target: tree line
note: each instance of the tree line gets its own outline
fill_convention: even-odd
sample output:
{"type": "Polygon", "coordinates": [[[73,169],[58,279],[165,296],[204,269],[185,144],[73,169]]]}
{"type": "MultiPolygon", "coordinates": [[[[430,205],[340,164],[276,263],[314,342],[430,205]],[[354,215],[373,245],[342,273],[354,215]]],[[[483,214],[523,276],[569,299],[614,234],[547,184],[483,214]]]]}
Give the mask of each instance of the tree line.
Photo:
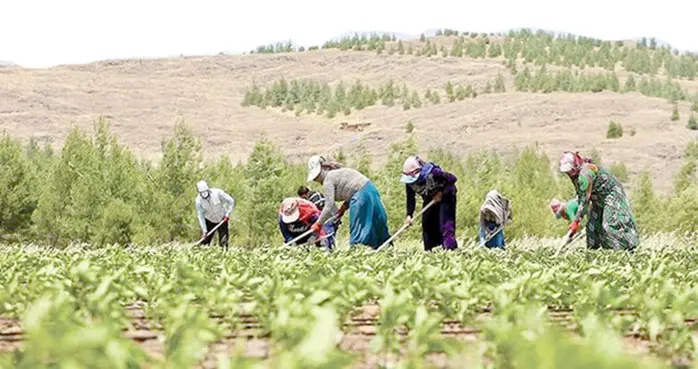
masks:
{"type": "Polygon", "coordinates": [[[349,115],[354,111],[379,104],[390,107],[399,105],[405,110],[421,108],[428,103],[435,105],[444,102],[462,101],[466,98],[475,98],[480,94],[507,92],[504,77],[499,73],[492,81],[488,81],[479,93],[472,85],[453,84],[449,81],[445,84],[443,93],[436,89],[428,89],[422,93],[415,89],[411,89],[404,83],[400,85],[391,79],[375,88],[358,80],[351,84],[341,81],[333,87],[327,83],[306,79],[295,79],[288,81],[283,78],[264,88],[254,84],[246,90],[241,106],[256,106],[264,109],[268,107],[279,108],[284,112],[291,111],[297,115],[306,114],[324,115],[328,118],[333,118],[339,114],[349,115]]]}
{"type": "Polygon", "coordinates": [[[542,92],[546,93],[558,91],[571,92],[595,92],[608,91],[625,93],[630,92],[637,92],[649,97],[659,97],[664,98],[671,102],[684,101],[690,101],[693,108],[698,108],[698,92],[692,95],[677,82],[666,78],[662,79],[655,77],[642,76],[638,78],[630,73],[622,84],[615,72],[597,73],[586,73],[580,70],[565,69],[551,72],[545,65],[533,72],[527,66],[521,71],[517,71],[515,78],[515,87],[517,91],[536,92],[542,92]]]}
{"type": "MultiPolygon", "coordinates": [[[[450,29],[438,30],[436,36],[447,36],[455,38],[449,48],[445,45],[437,46],[436,40],[428,38],[422,34],[416,47],[413,42],[405,42],[396,39],[394,34],[357,34],[325,42],[321,48],[359,51],[374,51],[381,53],[422,56],[428,57],[439,56],[482,58],[504,58],[508,67],[514,68],[518,60],[539,66],[546,65],[554,65],[564,67],[592,68],[596,67],[614,71],[619,66],[630,72],[642,75],[653,75],[664,74],[671,78],[682,78],[694,80],[698,71],[698,56],[689,52],[683,54],[669,45],[659,45],[655,38],[642,38],[633,45],[620,41],[608,41],[570,34],[557,35],[540,30],[534,32],[529,29],[513,30],[505,34],[492,34],[469,32],[461,32],[450,29]]],[[[259,47],[256,52],[281,52],[306,51],[304,47],[296,48],[288,41],[259,47]]],[[[321,47],[314,46],[306,50],[317,50],[321,47]]]]}
{"type": "MultiPolygon", "coordinates": [[[[306,164],[289,162],[278,147],[266,138],[259,139],[246,163],[233,164],[227,156],[204,160],[200,142],[183,122],[176,122],[173,134],[161,143],[162,158],[157,163],[139,159],[111,133],[106,122],[100,119],[91,134],[75,128],[69,133],[60,151],[55,151],[32,140],[26,145],[4,133],[0,140],[0,243],[27,242],[62,247],[71,243],[152,245],[173,242],[192,242],[198,239],[199,231],[194,208],[195,184],[201,178],[231,194],[237,200],[231,226],[233,243],[251,247],[280,242],[276,220],[279,203],[285,196],[294,196],[297,187],[305,182],[306,164]]],[[[573,196],[571,181],[555,172],[555,158],[551,159],[532,146],[511,155],[503,156],[493,152],[480,152],[461,157],[443,150],[421,152],[411,134],[392,144],[385,164],[379,168],[371,167],[372,158],[364,154],[348,156],[341,152],[324,154],[365,173],[375,182],[387,207],[391,229],[395,229],[404,219],[404,186],[398,180],[404,158],[414,153],[424,154],[458,176],[458,236],[475,237],[479,208],[487,191],[496,188],[514,201],[515,224],[507,231],[508,237],[535,236],[559,236],[564,234],[566,223],[554,220],[547,206],[552,197],[569,198],[573,196]]],[[[635,189],[632,193],[633,208],[642,232],[667,231],[695,231],[698,227],[698,184],[696,180],[696,167],[698,163],[698,143],[694,142],[685,151],[686,162],[677,174],[673,195],[660,197],[653,191],[651,177],[647,172],[633,179],[635,189]]],[[[621,163],[615,161],[607,164],[623,181],[628,181],[628,169],[621,163]]],[[[405,237],[419,239],[419,227],[412,227],[405,237]]],[[[605,165],[596,151],[590,151],[596,162],[605,165]]]]}

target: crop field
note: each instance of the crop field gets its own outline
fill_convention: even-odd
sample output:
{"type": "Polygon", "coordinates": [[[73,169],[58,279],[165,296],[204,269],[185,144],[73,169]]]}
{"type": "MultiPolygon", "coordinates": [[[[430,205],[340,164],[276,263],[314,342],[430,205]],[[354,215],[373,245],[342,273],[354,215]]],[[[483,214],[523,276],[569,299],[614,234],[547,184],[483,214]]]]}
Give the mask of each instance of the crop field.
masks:
{"type": "Polygon", "coordinates": [[[693,363],[695,322],[698,317],[698,275],[695,270],[698,251],[686,237],[663,235],[645,239],[636,253],[585,250],[583,240],[555,256],[558,240],[521,239],[511,243],[506,251],[480,249],[471,243],[454,252],[423,252],[419,243],[404,243],[377,253],[365,248],[342,248],[331,254],[312,249],[271,247],[221,249],[178,245],[143,248],[73,246],[63,250],[24,246],[7,246],[0,249],[0,364],[4,367],[29,368],[165,368],[487,368],[573,368],[690,367],[693,363]]]}

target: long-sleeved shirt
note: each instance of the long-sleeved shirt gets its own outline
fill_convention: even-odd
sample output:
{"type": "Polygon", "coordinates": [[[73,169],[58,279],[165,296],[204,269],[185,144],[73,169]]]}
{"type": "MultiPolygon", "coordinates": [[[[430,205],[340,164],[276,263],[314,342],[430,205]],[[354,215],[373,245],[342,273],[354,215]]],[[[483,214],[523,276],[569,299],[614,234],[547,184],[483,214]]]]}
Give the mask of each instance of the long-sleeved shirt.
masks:
{"type": "Polygon", "coordinates": [[[211,187],[209,199],[205,199],[198,195],[195,200],[196,211],[198,219],[202,232],[207,232],[206,219],[213,223],[219,223],[233,211],[235,206],[234,199],[229,195],[220,189],[212,188],[211,187]]]}
{"type": "MultiPolygon", "coordinates": [[[[310,229],[313,223],[319,218],[320,210],[311,202],[307,200],[299,200],[299,204],[298,208],[300,213],[298,219],[294,222],[287,224],[282,221],[282,216],[278,215],[278,221],[279,227],[286,243],[299,236],[310,229]]],[[[321,236],[324,235],[324,230],[321,230],[321,236]]]]}
{"type": "Polygon", "coordinates": [[[325,203],[325,198],[323,194],[318,192],[312,191],[309,194],[308,200],[314,203],[317,208],[321,211],[324,209],[325,203]]]}
{"type": "Polygon", "coordinates": [[[407,216],[413,217],[416,206],[415,194],[419,194],[425,202],[431,199],[436,193],[440,191],[444,194],[450,194],[456,192],[455,184],[458,178],[452,174],[442,170],[439,166],[434,166],[424,180],[412,183],[413,184],[406,184],[406,210],[407,216]]]}
{"type": "Polygon", "coordinates": [[[322,224],[332,216],[334,206],[329,206],[337,201],[348,201],[357,192],[363,188],[369,179],[361,173],[351,168],[342,168],[329,171],[325,177],[323,185],[323,190],[325,197],[325,206],[318,221],[322,224]]]}

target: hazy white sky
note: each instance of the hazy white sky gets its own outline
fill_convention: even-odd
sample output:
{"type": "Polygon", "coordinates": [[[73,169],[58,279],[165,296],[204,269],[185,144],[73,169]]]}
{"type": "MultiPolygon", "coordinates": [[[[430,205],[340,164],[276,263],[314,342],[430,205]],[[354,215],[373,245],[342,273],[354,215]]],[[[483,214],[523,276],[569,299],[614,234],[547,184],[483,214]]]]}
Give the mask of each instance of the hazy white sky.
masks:
{"type": "Polygon", "coordinates": [[[248,51],[259,45],[290,39],[302,45],[318,44],[349,31],[372,30],[417,34],[431,28],[451,28],[463,31],[496,32],[518,27],[531,27],[612,39],[654,36],[680,49],[698,50],[698,0],[663,0],[642,6],[638,0],[588,0],[584,1],[544,0],[492,0],[492,6],[485,0],[445,0],[415,1],[409,5],[407,0],[354,0],[350,1],[314,0],[203,0],[193,1],[171,0],[0,0],[0,61],[9,61],[28,67],[44,67],[58,64],[83,63],[110,58],[149,57],[248,51]]]}

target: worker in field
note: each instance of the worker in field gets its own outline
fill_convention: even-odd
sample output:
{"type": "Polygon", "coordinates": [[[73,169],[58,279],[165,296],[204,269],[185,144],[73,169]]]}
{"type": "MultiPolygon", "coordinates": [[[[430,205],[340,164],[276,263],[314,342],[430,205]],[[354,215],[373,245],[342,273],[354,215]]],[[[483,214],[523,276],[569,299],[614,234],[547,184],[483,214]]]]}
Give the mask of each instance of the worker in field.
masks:
{"type": "Polygon", "coordinates": [[[417,156],[410,156],[405,160],[400,181],[405,184],[406,192],[406,224],[412,224],[416,203],[416,198],[417,193],[423,199],[423,208],[434,199],[435,204],[425,210],[422,216],[422,236],[425,250],[429,251],[438,246],[448,250],[454,250],[458,248],[455,234],[456,212],[457,177],[441,168],[433,162],[426,162],[417,156]]]}
{"type": "Polygon", "coordinates": [[[375,186],[365,175],[351,168],[343,168],[337,163],[328,162],[324,157],[316,155],[310,158],[308,162],[308,181],[315,181],[323,185],[323,192],[325,199],[325,206],[318,220],[312,227],[316,234],[322,230],[322,226],[332,215],[332,205],[337,201],[343,202],[336,214],[336,218],[341,218],[346,210],[350,211],[349,231],[350,235],[349,245],[363,244],[376,249],[384,242],[390,238],[387,221],[387,214],[379,193],[375,186]]]}
{"type": "Polygon", "coordinates": [[[209,188],[208,184],[202,180],[197,183],[198,194],[195,200],[195,206],[198,219],[202,232],[202,244],[206,245],[210,244],[214,234],[218,232],[218,238],[219,246],[226,249],[228,248],[229,229],[229,217],[235,206],[234,199],[229,195],[220,189],[214,188],[209,188]],[[216,232],[208,233],[222,222],[222,224],[216,230],[216,232]]]}
{"type": "MultiPolygon", "coordinates": [[[[278,222],[285,244],[309,231],[314,223],[316,223],[321,213],[315,204],[310,201],[300,198],[294,198],[290,197],[283,200],[279,209],[278,222]]],[[[334,223],[328,221],[328,224],[323,226],[319,233],[311,233],[295,242],[296,245],[309,243],[324,247],[328,250],[334,249],[335,232],[334,223]]]]}
{"type": "Polygon", "coordinates": [[[578,208],[573,217],[569,216],[571,220],[569,227],[571,237],[579,231],[581,221],[585,216],[589,216],[586,226],[587,247],[594,250],[599,248],[621,250],[634,250],[639,243],[639,239],[636,225],[630,202],[620,181],[609,171],[583,159],[578,153],[564,152],[560,159],[560,171],[567,174],[575,187],[578,208]]]}
{"type": "Polygon", "coordinates": [[[308,200],[314,203],[317,208],[321,211],[324,209],[325,203],[325,198],[323,194],[315,191],[310,190],[307,186],[300,186],[297,191],[297,195],[301,198],[308,200]]]}
{"type": "Polygon", "coordinates": [[[479,244],[488,248],[505,248],[505,239],[504,228],[512,222],[512,209],[511,202],[495,189],[490,191],[486,194],[484,202],[480,209],[479,226],[479,244]]]}

